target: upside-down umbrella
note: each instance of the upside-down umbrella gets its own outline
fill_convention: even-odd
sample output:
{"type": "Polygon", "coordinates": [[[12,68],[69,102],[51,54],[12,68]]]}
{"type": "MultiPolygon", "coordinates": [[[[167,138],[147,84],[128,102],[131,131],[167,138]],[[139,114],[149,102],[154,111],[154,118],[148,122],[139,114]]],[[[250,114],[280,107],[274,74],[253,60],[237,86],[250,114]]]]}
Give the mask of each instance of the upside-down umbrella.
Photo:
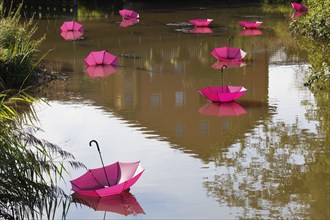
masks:
{"type": "Polygon", "coordinates": [[[139,162],[132,162],[128,163],[118,162],[105,166],[104,165],[100,150],[98,144],[95,140],[91,140],[89,144],[96,143],[103,167],[94,169],[89,169],[86,173],[79,177],[71,181],[72,190],[76,193],[81,195],[92,196],[97,196],[102,197],[119,194],[129,189],[140,177],[144,171],[139,162]]]}
{"type": "MultiPolygon", "coordinates": [[[[220,85],[222,86],[209,86],[198,90],[199,93],[208,99],[213,102],[219,103],[220,102],[231,102],[239,98],[243,95],[244,95],[247,90],[247,89],[242,86],[241,86],[240,86],[220,85]]],[[[221,72],[223,76],[223,68],[228,66],[224,65],[221,68],[221,72]]],[[[222,78],[222,84],[224,80],[222,78]]]]}
{"type": "Polygon", "coordinates": [[[210,24],[212,23],[213,19],[208,19],[209,18],[205,19],[193,19],[189,20],[189,22],[197,27],[206,27],[210,24]]]}
{"type": "Polygon", "coordinates": [[[121,27],[125,27],[132,26],[138,23],[139,23],[139,19],[125,19],[121,21],[119,25],[121,27]]]}
{"type": "Polygon", "coordinates": [[[62,32],[63,31],[79,31],[83,32],[84,30],[84,29],[83,25],[75,21],[67,21],[63,23],[60,28],[62,32]]]}
{"type": "Polygon", "coordinates": [[[208,99],[213,102],[231,102],[239,98],[244,95],[247,90],[247,89],[242,86],[231,86],[228,85],[224,86],[210,86],[203,88],[199,90],[199,93],[208,99]]]}
{"type": "Polygon", "coordinates": [[[90,66],[93,65],[112,65],[117,66],[119,65],[119,61],[118,57],[110,53],[105,50],[101,50],[103,51],[93,51],[86,57],[84,61],[85,61],[86,65],[90,66]]]}
{"type": "Polygon", "coordinates": [[[95,65],[91,66],[87,66],[86,71],[89,76],[93,78],[99,78],[97,77],[103,78],[113,74],[117,71],[117,67],[112,65],[95,65]]]}
{"type": "Polygon", "coordinates": [[[238,68],[246,66],[246,63],[242,61],[232,62],[216,61],[212,66],[213,69],[222,69],[224,65],[228,67],[226,68],[238,68]]]}
{"type": "Polygon", "coordinates": [[[62,31],[61,34],[62,38],[66,40],[70,40],[72,41],[80,39],[82,37],[83,33],[82,31],[62,31]]]}
{"type": "Polygon", "coordinates": [[[202,34],[213,33],[213,30],[211,28],[207,27],[196,27],[192,29],[191,28],[190,33],[202,34]]]}
{"type": "Polygon", "coordinates": [[[136,12],[132,10],[124,9],[120,10],[119,9],[119,13],[123,19],[137,19],[139,18],[139,14],[136,12]]]}
{"type": "Polygon", "coordinates": [[[129,215],[144,214],[144,211],[136,199],[130,192],[126,191],[125,191],[120,194],[104,197],[90,196],[86,196],[75,193],[72,194],[73,202],[82,204],[87,206],[95,210],[96,211],[103,211],[116,213],[127,216],[129,215]]]}
{"type": "Polygon", "coordinates": [[[255,29],[259,27],[263,22],[259,21],[239,21],[238,24],[244,28],[249,29],[255,29]]]}
{"type": "Polygon", "coordinates": [[[231,62],[240,61],[245,57],[247,53],[241,49],[239,48],[237,48],[225,46],[225,47],[218,48],[214,48],[211,53],[214,57],[221,61],[229,61],[231,62]]]}
{"type": "Polygon", "coordinates": [[[306,12],[308,11],[308,8],[303,5],[299,3],[291,2],[291,5],[295,11],[306,12]]]}
{"type": "Polygon", "coordinates": [[[257,29],[245,29],[239,33],[241,34],[239,35],[244,36],[251,36],[262,35],[263,33],[261,30],[257,29]]]}
{"type": "Polygon", "coordinates": [[[200,114],[204,115],[221,117],[230,116],[239,116],[247,113],[245,109],[242,106],[235,102],[230,102],[228,103],[208,103],[204,105],[198,110],[200,114]]]}

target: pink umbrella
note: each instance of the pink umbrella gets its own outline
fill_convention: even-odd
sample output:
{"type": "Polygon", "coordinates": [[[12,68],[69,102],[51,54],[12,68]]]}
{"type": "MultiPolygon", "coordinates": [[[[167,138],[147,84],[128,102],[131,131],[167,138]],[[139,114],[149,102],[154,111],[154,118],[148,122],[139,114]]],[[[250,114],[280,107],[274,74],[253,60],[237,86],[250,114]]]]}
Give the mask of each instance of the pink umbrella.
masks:
{"type": "Polygon", "coordinates": [[[87,73],[90,77],[95,78],[99,77],[104,78],[110,75],[115,73],[117,71],[117,67],[112,65],[94,65],[92,66],[88,66],[86,70],[87,73]]]}
{"type": "Polygon", "coordinates": [[[239,68],[245,66],[247,66],[245,65],[247,64],[242,61],[230,62],[216,61],[212,66],[213,69],[222,69],[222,68],[224,65],[228,67],[226,68],[239,68]]]}
{"type": "Polygon", "coordinates": [[[73,202],[83,204],[89,207],[90,207],[96,211],[106,211],[116,213],[127,216],[129,215],[144,214],[144,211],[133,195],[129,192],[125,191],[123,193],[116,195],[109,196],[105,197],[90,196],[86,196],[80,195],[76,193],[72,194],[73,202]]]}
{"type": "Polygon", "coordinates": [[[255,29],[259,27],[263,22],[259,21],[239,21],[238,24],[244,28],[249,29],[255,29]]]}
{"type": "Polygon", "coordinates": [[[292,14],[291,18],[294,19],[295,19],[307,13],[307,11],[296,11],[292,14]]]}
{"type": "Polygon", "coordinates": [[[189,20],[189,22],[197,27],[207,27],[211,22],[212,24],[213,19],[191,19],[193,20],[189,20]]]}
{"type": "Polygon", "coordinates": [[[241,37],[242,36],[252,36],[261,35],[264,33],[258,29],[246,29],[240,32],[241,37]]]}
{"type": "Polygon", "coordinates": [[[78,194],[82,195],[91,196],[96,196],[103,197],[107,196],[120,194],[124,191],[129,190],[132,185],[138,180],[144,171],[139,162],[133,162],[129,163],[117,162],[104,167],[104,165],[100,150],[98,144],[95,140],[89,142],[90,147],[93,142],[96,143],[103,167],[94,169],[89,169],[86,173],[79,177],[75,179],[70,181],[72,186],[72,190],[78,194]]]}
{"type": "Polygon", "coordinates": [[[209,103],[204,105],[198,110],[200,114],[204,115],[221,117],[230,116],[239,116],[247,113],[245,109],[242,106],[235,102],[231,102],[229,103],[209,103]]]}
{"type": "Polygon", "coordinates": [[[208,27],[196,27],[192,29],[191,28],[190,33],[204,34],[207,33],[213,33],[212,29],[208,27]]]}
{"type": "Polygon", "coordinates": [[[213,50],[211,53],[214,57],[221,61],[230,61],[228,62],[238,61],[242,60],[246,55],[246,52],[239,48],[234,48],[226,46],[225,47],[217,48],[213,49],[213,50]]]}
{"type": "Polygon", "coordinates": [[[67,21],[63,23],[61,27],[60,26],[61,31],[79,31],[83,32],[84,30],[83,25],[75,21],[67,21]]]}
{"type": "Polygon", "coordinates": [[[85,61],[86,65],[90,66],[95,65],[105,65],[110,64],[108,65],[118,66],[119,64],[119,60],[116,56],[111,54],[105,50],[101,50],[103,51],[93,51],[86,57],[84,61],[85,61]]]}
{"type": "Polygon", "coordinates": [[[62,38],[64,38],[66,40],[71,40],[73,41],[78,39],[82,37],[83,33],[84,32],[78,31],[62,31],[61,34],[62,38]]]}
{"type": "Polygon", "coordinates": [[[292,2],[291,5],[295,11],[306,12],[308,11],[308,8],[303,5],[298,3],[292,2]]]}
{"type": "Polygon", "coordinates": [[[134,25],[138,23],[139,23],[139,19],[125,19],[121,21],[119,26],[122,27],[126,27],[134,25]]]}
{"type": "Polygon", "coordinates": [[[137,19],[139,18],[139,14],[136,12],[132,10],[124,9],[123,10],[119,10],[119,13],[123,19],[137,19]]]}
{"type": "Polygon", "coordinates": [[[230,86],[226,85],[228,86],[209,86],[198,90],[200,94],[207,98],[208,99],[213,102],[231,102],[239,98],[244,95],[247,90],[247,89],[242,86],[230,86]]]}

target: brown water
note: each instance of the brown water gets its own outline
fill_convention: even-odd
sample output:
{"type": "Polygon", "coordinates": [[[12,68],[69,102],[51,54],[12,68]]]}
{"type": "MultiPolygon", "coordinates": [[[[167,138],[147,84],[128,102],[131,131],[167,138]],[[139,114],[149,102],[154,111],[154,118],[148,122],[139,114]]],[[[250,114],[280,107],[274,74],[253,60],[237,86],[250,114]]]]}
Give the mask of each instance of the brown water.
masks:
{"type": "MultiPolygon", "coordinates": [[[[39,33],[46,32],[47,37],[43,45],[43,51],[52,50],[47,57],[47,68],[51,71],[67,74],[67,81],[53,81],[44,97],[50,105],[38,105],[38,114],[42,130],[38,135],[70,151],[89,168],[101,167],[97,151],[87,145],[92,138],[99,142],[105,163],[120,161],[140,161],[146,171],[130,191],[144,211],[144,214],[124,215],[113,212],[96,211],[86,206],[71,205],[67,219],[99,219],[105,217],[111,219],[227,219],[250,218],[329,219],[329,189],[329,148],[319,122],[308,116],[317,110],[314,95],[302,85],[309,65],[303,52],[298,49],[295,41],[287,30],[290,17],[278,17],[262,12],[261,7],[246,7],[220,7],[184,10],[141,10],[139,23],[128,27],[120,27],[121,19],[117,13],[110,12],[99,18],[79,19],[85,28],[83,39],[76,41],[66,41],[60,36],[59,27],[65,19],[43,19],[39,21],[39,33]],[[103,78],[93,78],[88,75],[83,60],[91,50],[105,50],[119,57],[120,66],[115,73],[103,78]],[[198,89],[211,85],[240,85],[248,89],[247,93],[234,104],[212,104],[198,93],[198,89]],[[211,68],[217,61],[210,53],[215,47],[221,47],[226,45],[240,47],[248,54],[243,67],[225,69],[223,73],[218,69],[211,68]],[[211,27],[213,34],[193,34],[187,20],[201,17],[214,19],[211,27]],[[264,22],[260,28],[262,35],[244,36],[241,28],[236,22],[240,20],[260,20],[264,22]],[[235,37],[232,41],[227,40],[229,36],[235,37]]],[[[86,170],[71,170],[62,186],[70,194],[70,180],[82,175],[86,170]]]]}

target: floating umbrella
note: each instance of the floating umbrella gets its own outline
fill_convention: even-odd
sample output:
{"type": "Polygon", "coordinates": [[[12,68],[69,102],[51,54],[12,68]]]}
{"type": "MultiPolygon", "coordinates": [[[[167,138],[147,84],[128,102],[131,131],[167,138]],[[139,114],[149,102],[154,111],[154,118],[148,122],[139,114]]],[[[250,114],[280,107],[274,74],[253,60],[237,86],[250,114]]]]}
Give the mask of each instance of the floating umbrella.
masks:
{"type": "Polygon", "coordinates": [[[231,102],[239,98],[244,95],[247,90],[247,89],[242,86],[230,86],[226,85],[228,86],[209,86],[205,88],[200,89],[199,92],[200,94],[204,96],[208,99],[213,102],[231,102]]]}
{"type": "Polygon", "coordinates": [[[75,179],[70,181],[72,186],[72,190],[76,193],[81,195],[92,196],[97,196],[102,197],[119,194],[129,189],[140,177],[144,171],[139,162],[134,162],[128,163],[118,162],[105,166],[104,165],[100,150],[98,144],[94,139],[88,144],[96,143],[97,148],[100,156],[103,167],[94,169],[89,169],[86,173],[79,177],[75,179]]]}
{"type": "Polygon", "coordinates": [[[88,66],[86,69],[86,71],[89,76],[93,78],[97,78],[99,77],[104,78],[110,75],[115,73],[117,71],[117,67],[112,65],[95,65],[91,66],[88,66]]]}
{"type": "Polygon", "coordinates": [[[139,14],[136,12],[132,10],[124,9],[123,10],[119,10],[119,13],[123,19],[137,19],[139,18],[139,14]]]}
{"type": "Polygon", "coordinates": [[[242,36],[251,36],[262,35],[263,33],[261,30],[257,29],[246,29],[240,32],[241,37],[242,36]]]}
{"type": "Polygon", "coordinates": [[[238,24],[244,28],[249,29],[255,29],[259,27],[263,22],[259,21],[239,21],[238,24]]]}
{"type": "Polygon", "coordinates": [[[232,62],[226,62],[220,61],[216,61],[212,66],[213,69],[222,69],[224,65],[228,67],[226,68],[239,68],[247,65],[246,64],[246,63],[242,61],[232,62]]]}
{"type": "MultiPolygon", "coordinates": [[[[247,90],[242,86],[236,86],[223,85],[219,86],[209,86],[198,90],[201,95],[202,95],[211,101],[216,103],[221,102],[230,102],[235,100],[239,98],[243,95],[244,95],[247,90]]],[[[223,75],[223,68],[228,66],[224,65],[221,68],[222,77],[223,75]]],[[[222,84],[224,80],[222,78],[222,84]]]]}
{"type": "Polygon", "coordinates": [[[301,4],[293,2],[291,2],[291,5],[295,11],[306,12],[308,11],[308,8],[301,4]]]}
{"type": "Polygon", "coordinates": [[[61,31],[79,31],[83,32],[84,30],[83,25],[75,21],[67,21],[63,23],[61,27],[60,26],[61,31]]]}
{"type": "Polygon", "coordinates": [[[200,114],[204,115],[221,117],[232,116],[239,116],[247,113],[245,109],[242,106],[235,102],[230,102],[228,103],[208,103],[204,105],[198,110],[200,114]]]}
{"type": "Polygon", "coordinates": [[[89,66],[94,65],[111,65],[118,66],[119,64],[119,62],[118,57],[115,56],[105,50],[101,50],[103,51],[92,51],[85,59],[86,66],[87,65],[89,66]]]}
{"type": "Polygon", "coordinates": [[[213,50],[211,53],[214,57],[221,61],[228,61],[232,62],[235,61],[240,61],[246,56],[246,52],[239,48],[235,48],[226,46],[225,47],[217,48],[213,49],[213,50]]]}
{"type": "Polygon", "coordinates": [[[197,27],[207,27],[211,22],[212,24],[213,19],[191,19],[193,20],[189,20],[189,22],[197,27]]]}
{"type": "Polygon", "coordinates": [[[211,28],[207,27],[196,27],[192,29],[191,28],[190,33],[204,34],[209,33],[213,33],[213,30],[211,28]]]}
{"type": "Polygon", "coordinates": [[[72,196],[73,202],[82,204],[87,206],[95,210],[96,211],[102,211],[111,212],[127,216],[129,215],[144,214],[144,211],[133,195],[129,192],[125,191],[122,193],[117,195],[113,195],[105,197],[89,196],[84,196],[76,193],[72,194],[72,196]]]}
{"type": "Polygon", "coordinates": [[[125,27],[132,26],[138,23],[139,23],[139,19],[125,19],[121,21],[119,26],[121,27],[125,27]]]}
{"type": "Polygon", "coordinates": [[[82,31],[62,31],[61,34],[62,38],[66,40],[70,40],[72,41],[80,39],[82,37],[83,33],[82,31]]]}

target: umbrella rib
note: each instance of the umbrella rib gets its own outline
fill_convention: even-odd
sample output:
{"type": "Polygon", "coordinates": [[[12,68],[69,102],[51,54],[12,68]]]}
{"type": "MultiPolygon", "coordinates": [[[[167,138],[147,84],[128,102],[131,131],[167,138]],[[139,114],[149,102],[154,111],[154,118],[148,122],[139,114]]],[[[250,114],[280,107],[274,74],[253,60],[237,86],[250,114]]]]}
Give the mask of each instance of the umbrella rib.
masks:
{"type": "Polygon", "coordinates": [[[90,169],[89,171],[92,175],[96,181],[100,186],[103,186],[98,180],[95,176],[91,171],[90,169]]]}

